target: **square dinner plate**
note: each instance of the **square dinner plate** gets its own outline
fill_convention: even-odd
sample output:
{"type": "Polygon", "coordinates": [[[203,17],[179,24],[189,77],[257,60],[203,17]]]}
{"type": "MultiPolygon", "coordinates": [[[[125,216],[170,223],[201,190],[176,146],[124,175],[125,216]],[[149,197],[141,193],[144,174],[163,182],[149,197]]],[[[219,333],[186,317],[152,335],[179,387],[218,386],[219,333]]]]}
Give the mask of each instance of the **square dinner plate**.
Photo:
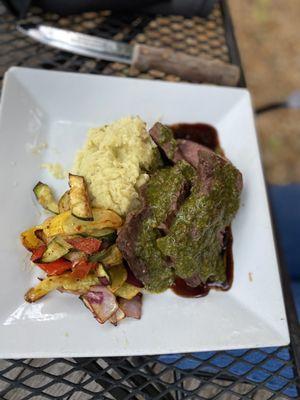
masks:
{"type": "Polygon", "coordinates": [[[111,77],[20,68],[11,68],[5,75],[1,106],[0,132],[1,216],[0,251],[1,285],[0,298],[0,358],[140,355],[202,351],[284,345],[290,342],[264,182],[249,93],[245,89],[111,77]],[[207,297],[190,299],[179,297],[169,290],[161,295],[144,295],[142,320],[126,319],[117,327],[110,324],[99,325],[76,296],[54,292],[32,305],[23,300],[24,292],[37,283],[37,271],[29,267],[29,258],[19,239],[19,233],[45,218],[33,198],[32,189],[37,180],[46,181],[62,194],[68,182],[54,179],[40,164],[47,162],[59,162],[68,170],[77,151],[85,141],[88,128],[108,123],[126,115],[139,115],[149,126],[157,120],[167,123],[188,122],[203,122],[214,125],[218,131],[221,144],[227,156],[243,172],[244,184],[240,209],[233,223],[234,281],[231,290],[227,292],[211,291],[207,297]]]}

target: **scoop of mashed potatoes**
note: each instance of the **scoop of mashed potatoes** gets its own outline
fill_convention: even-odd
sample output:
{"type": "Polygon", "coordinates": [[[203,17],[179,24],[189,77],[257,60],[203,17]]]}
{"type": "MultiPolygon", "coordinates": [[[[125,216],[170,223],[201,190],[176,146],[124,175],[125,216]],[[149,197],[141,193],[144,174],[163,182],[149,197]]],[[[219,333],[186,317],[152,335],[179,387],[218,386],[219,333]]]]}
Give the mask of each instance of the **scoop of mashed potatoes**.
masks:
{"type": "Polygon", "coordinates": [[[155,145],[146,129],[146,124],[138,117],[125,117],[109,125],[97,128],[93,128],[89,130],[87,140],[82,149],[78,152],[75,163],[74,172],[85,177],[90,194],[93,206],[100,207],[113,210],[119,214],[124,215],[138,204],[138,197],[137,188],[148,180],[148,175],[146,172],[149,168],[153,159],[155,145]]]}

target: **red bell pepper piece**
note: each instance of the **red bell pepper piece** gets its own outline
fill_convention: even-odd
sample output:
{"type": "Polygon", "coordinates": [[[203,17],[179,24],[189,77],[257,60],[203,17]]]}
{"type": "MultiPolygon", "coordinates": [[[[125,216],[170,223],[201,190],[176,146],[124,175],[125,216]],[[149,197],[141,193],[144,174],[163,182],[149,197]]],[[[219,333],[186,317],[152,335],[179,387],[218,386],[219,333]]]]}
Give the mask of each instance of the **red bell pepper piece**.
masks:
{"type": "Polygon", "coordinates": [[[47,248],[48,247],[44,244],[42,245],[41,245],[37,248],[32,251],[31,261],[33,261],[33,262],[41,258],[43,255],[47,248]]]}
{"type": "Polygon", "coordinates": [[[99,240],[95,238],[89,237],[85,238],[81,237],[75,237],[73,238],[67,239],[67,242],[73,246],[76,249],[90,255],[98,251],[99,251],[101,244],[101,240],[99,240]]]}
{"type": "Polygon", "coordinates": [[[85,260],[77,260],[79,261],[75,261],[72,265],[72,274],[71,274],[73,277],[81,279],[85,277],[90,271],[92,269],[96,268],[97,264],[98,263],[89,262],[85,260]]]}
{"type": "Polygon", "coordinates": [[[72,266],[71,262],[62,258],[59,259],[48,263],[36,263],[36,265],[37,265],[49,275],[59,275],[67,271],[67,270],[71,270],[72,266]]]}

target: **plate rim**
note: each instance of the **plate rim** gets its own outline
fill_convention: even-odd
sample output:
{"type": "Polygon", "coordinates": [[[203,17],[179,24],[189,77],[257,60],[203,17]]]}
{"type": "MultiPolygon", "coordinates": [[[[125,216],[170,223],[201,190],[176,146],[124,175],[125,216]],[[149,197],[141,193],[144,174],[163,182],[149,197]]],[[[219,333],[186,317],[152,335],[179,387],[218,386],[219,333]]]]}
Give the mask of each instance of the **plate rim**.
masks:
{"type": "MultiPolygon", "coordinates": [[[[82,76],[88,76],[92,78],[106,78],[114,80],[119,79],[133,82],[138,80],[135,78],[129,77],[119,77],[89,74],[85,73],[81,73],[60,71],[51,71],[39,69],[22,67],[11,67],[5,74],[4,78],[0,109],[0,125],[1,125],[3,105],[7,94],[9,77],[12,74],[18,73],[18,71],[38,71],[44,74],[59,74],[72,75],[77,77],[82,76]]],[[[12,352],[3,353],[0,349],[0,356],[5,358],[18,357],[16,358],[33,357],[51,357],[53,353],[42,352],[32,353],[25,353],[17,355],[12,355],[12,352]]],[[[245,94],[250,100],[251,105],[251,98],[249,90],[245,88],[226,87],[211,85],[196,85],[207,88],[214,88],[239,92],[245,94]]],[[[162,84],[167,86],[172,85],[176,86],[181,85],[185,85],[195,87],[196,84],[184,82],[169,82],[157,80],[158,81],[150,81],[146,79],[138,79],[139,80],[149,84],[149,82],[160,85],[162,84]]],[[[274,228],[272,223],[273,245],[276,253],[278,269],[280,274],[280,264],[277,252],[277,247],[274,235],[274,228]]],[[[282,341],[280,345],[286,345],[290,343],[289,331],[287,336],[282,336],[282,341]]],[[[89,353],[80,353],[72,352],[71,355],[80,357],[93,356],[89,353]]],[[[219,345],[217,350],[209,349],[204,351],[211,351],[228,350],[233,348],[226,346],[221,347],[219,345]]],[[[53,356],[54,357],[70,357],[70,352],[63,353],[60,351],[58,355],[53,356]]],[[[260,164],[260,170],[264,175],[264,171],[262,167],[261,153],[260,148],[258,152],[260,164]]],[[[180,350],[180,352],[194,352],[198,350],[191,349],[190,345],[188,350],[180,350]]],[[[168,354],[179,353],[178,349],[173,352],[169,351],[165,353],[160,352],[159,354],[168,354]]],[[[146,353],[140,352],[130,352],[130,355],[141,355],[146,353]]],[[[259,142],[256,130],[254,129],[255,136],[258,147],[259,148],[259,142]]],[[[255,347],[252,343],[252,348],[269,346],[269,343],[265,346],[260,344],[255,347]]],[[[267,198],[267,207],[270,214],[270,205],[267,198]]],[[[234,349],[244,349],[244,346],[239,347],[235,345],[234,349]]],[[[126,353],[117,353],[121,356],[125,356],[129,354],[125,352],[126,353]]],[[[267,194],[265,179],[264,181],[264,189],[267,194]]],[[[284,297],[282,297],[283,305],[285,305],[284,297]]],[[[157,352],[149,353],[157,356],[157,352]]],[[[282,282],[280,278],[280,284],[282,289],[282,282]]],[[[96,354],[96,356],[104,356],[96,354]]],[[[113,356],[117,356],[117,354],[113,354],[113,356]]],[[[1,134],[1,128],[0,130],[0,136],[1,134]]]]}

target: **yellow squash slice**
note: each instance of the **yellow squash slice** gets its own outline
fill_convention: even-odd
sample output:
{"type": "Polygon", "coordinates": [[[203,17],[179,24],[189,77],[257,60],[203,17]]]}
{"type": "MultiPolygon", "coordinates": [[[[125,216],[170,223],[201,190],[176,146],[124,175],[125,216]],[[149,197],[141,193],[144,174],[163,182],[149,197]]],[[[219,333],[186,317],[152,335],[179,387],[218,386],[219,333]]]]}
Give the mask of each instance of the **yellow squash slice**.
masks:
{"type": "Polygon", "coordinates": [[[136,296],[140,291],[141,293],[141,288],[139,288],[129,283],[125,282],[118,290],[116,290],[114,294],[118,297],[120,297],[129,300],[136,296]]]}
{"type": "Polygon", "coordinates": [[[21,240],[23,245],[26,249],[30,251],[34,250],[44,243],[42,241],[42,240],[38,238],[35,234],[35,232],[41,229],[41,226],[35,226],[21,233],[21,240]]]}
{"type": "Polygon", "coordinates": [[[60,214],[56,216],[49,221],[47,221],[42,225],[45,235],[49,237],[59,235],[66,235],[83,234],[92,236],[94,231],[98,231],[104,228],[119,228],[122,224],[122,219],[119,215],[114,212],[110,210],[107,210],[95,208],[94,207],[93,212],[94,221],[85,221],[77,218],[72,215],[71,211],[67,211],[60,214]]]}
{"type": "Polygon", "coordinates": [[[51,276],[47,277],[39,283],[33,288],[30,289],[25,295],[25,300],[28,302],[34,302],[38,300],[50,292],[57,289],[62,289],[77,292],[81,294],[88,292],[91,286],[99,284],[99,279],[96,273],[89,273],[85,278],[79,279],[72,277],[70,272],[64,274],[57,276],[51,276]]]}
{"type": "Polygon", "coordinates": [[[109,269],[108,272],[110,276],[110,280],[111,284],[110,285],[110,289],[112,292],[116,292],[125,282],[127,278],[127,272],[126,268],[122,265],[118,265],[109,269]]]}
{"type": "Polygon", "coordinates": [[[107,254],[101,261],[104,265],[114,266],[118,265],[122,263],[122,255],[116,244],[110,246],[108,250],[109,250],[107,254]]]}

